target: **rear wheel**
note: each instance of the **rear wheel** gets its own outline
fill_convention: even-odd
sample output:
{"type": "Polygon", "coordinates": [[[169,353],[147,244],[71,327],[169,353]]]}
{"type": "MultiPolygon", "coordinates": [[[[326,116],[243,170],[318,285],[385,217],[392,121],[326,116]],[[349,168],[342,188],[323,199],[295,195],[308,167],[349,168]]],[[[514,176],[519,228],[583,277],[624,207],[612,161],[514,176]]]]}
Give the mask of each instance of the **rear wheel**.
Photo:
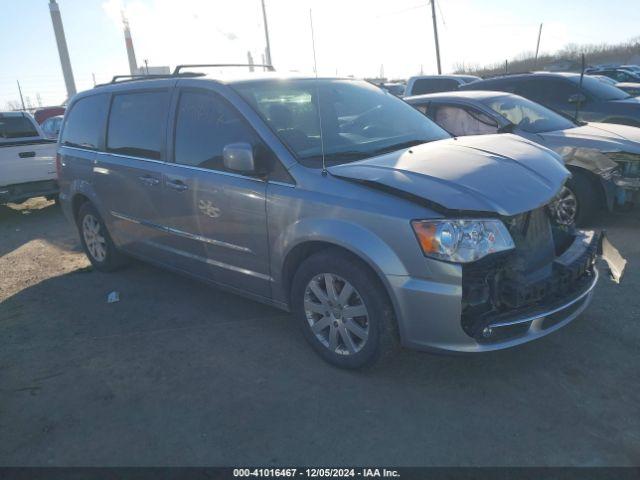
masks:
{"type": "Polygon", "coordinates": [[[94,267],[98,270],[107,272],[112,271],[120,267],[126,263],[126,258],[122,253],[117,250],[101,217],[96,208],[91,203],[86,202],[79,209],[77,220],[80,236],[82,246],[85,253],[94,267]]]}
{"type": "Polygon", "coordinates": [[[386,292],[378,280],[367,266],[357,259],[338,250],[331,249],[315,254],[303,262],[294,277],[292,291],[292,308],[306,339],[321,357],[330,363],[342,368],[358,368],[372,365],[382,356],[394,350],[398,343],[392,308],[386,292]]]}

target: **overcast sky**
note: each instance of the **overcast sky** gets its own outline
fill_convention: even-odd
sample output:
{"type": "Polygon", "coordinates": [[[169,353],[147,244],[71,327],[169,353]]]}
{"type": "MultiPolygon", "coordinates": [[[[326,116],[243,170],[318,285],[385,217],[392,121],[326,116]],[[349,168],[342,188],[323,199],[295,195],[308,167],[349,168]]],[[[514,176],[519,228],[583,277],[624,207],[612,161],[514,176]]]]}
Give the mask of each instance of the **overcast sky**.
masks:
{"type": "MultiPolygon", "coordinates": [[[[129,73],[119,11],[124,10],[130,22],[138,64],[147,59],[150,65],[174,65],[178,63],[245,62],[249,50],[258,62],[265,48],[260,0],[58,0],[62,16],[78,91],[93,86],[92,73],[100,83],[116,74],[129,73]]],[[[426,0],[266,0],[273,62],[278,70],[310,72],[313,66],[308,9],[313,11],[319,74],[327,75],[377,76],[383,64],[386,77],[406,77],[419,72],[435,73],[436,67],[430,9],[426,0]]],[[[617,43],[640,35],[640,11],[636,0],[437,0],[443,69],[450,72],[458,64],[483,64],[499,62],[534,49],[539,23],[544,21],[541,52],[553,52],[568,43],[617,43]]],[[[36,106],[38,93],[43,104],[58,104],[66,97],[48,6],[48,0],[2,0],[0,20],[0,109],[5,108],[7,101],[18,99],[16,80],[20,80],[24,95],[36,106]]]]}

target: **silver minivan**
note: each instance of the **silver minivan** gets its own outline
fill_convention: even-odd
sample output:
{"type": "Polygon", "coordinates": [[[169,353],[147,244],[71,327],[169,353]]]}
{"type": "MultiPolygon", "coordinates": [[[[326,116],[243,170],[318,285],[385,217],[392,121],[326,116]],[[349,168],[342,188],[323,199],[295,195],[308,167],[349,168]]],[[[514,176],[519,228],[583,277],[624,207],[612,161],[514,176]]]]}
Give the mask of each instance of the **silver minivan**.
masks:
{"type": "Polygon", "coordinates": [[[425,116],[391,94],[368,83],[352,79],[291,77],[266,72],[224,79],[208,77],[197,72],[176,73],[165,78],[134,79],[100,86],[74,97],[63,124],[57,158],[63,210],[79,231],[82,245],[94,268],[107,272],[121,266],[130,255],[292,312],[309,342],[324,359],[342,368],[367,366],[399,344],[416,349],[461,352],[482,352],[514,346],[544,336],[573,320],[587,307],[599,275],[594,265],[602,241],[601,234],[554,224],[546,209],[569,175],[557,154],[512,134],[453,138],[425,116]]]}

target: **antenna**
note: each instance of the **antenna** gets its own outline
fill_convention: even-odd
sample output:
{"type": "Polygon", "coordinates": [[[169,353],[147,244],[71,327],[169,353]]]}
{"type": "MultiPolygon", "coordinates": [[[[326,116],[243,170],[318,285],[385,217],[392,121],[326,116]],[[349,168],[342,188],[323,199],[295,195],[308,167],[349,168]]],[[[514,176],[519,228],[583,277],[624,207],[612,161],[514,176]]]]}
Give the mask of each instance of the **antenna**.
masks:
{"type": "Polygon", "coordinates": [[[326,177],[327,173],[325,159],[325,154],[323,134],[322,121],[322,117],[320,107],[320,95],[318,83],[318,77],[315,44],[313,23],[312,10],[311,8],[309,12],[313,54],[314,66],[316,93],[316,107],[318,112],[318,116],[320,133],[320,137],[322,160],[322,175],[326,177]]]}
{"type": "MultiPolygon", "coordinates": [[[[585,70],[585,56],[583,52],[581,55],[581,71],[579,83],[579,94],[582,95],[582,89],[583,81],[585,70]]],[[[578,97],[576,104],[575,118],[576,122],[580,122],[578,118],[581,105],[580,97],[579,99],[578,97]]]]}

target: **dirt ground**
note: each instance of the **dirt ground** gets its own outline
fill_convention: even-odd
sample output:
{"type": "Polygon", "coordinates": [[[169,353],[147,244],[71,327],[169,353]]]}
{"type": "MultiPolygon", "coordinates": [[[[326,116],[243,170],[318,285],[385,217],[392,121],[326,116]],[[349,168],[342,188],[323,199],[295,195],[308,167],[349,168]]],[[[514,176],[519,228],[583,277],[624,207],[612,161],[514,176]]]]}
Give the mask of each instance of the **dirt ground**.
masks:
{"type": "Polygon", "coordinates": [[[451,357],[404,351],[376,370],[360,373],[341,371],[324,364],[308,347],[287,314],[138,262],[117,273],[103,274],[90,270],[74,231],[54,204],[37,198],[21,206],[0,206],[0,465],[375,465],[640,465],[640,212],[601,215],[596,226],[604,228],[630,263],[621,286],[601,279],[591,307],[573,323],[546,338],[514,349],[475,356],[451,357]],[[117,289],[121,301],[108,305],[107,294],[117,289]]]}

